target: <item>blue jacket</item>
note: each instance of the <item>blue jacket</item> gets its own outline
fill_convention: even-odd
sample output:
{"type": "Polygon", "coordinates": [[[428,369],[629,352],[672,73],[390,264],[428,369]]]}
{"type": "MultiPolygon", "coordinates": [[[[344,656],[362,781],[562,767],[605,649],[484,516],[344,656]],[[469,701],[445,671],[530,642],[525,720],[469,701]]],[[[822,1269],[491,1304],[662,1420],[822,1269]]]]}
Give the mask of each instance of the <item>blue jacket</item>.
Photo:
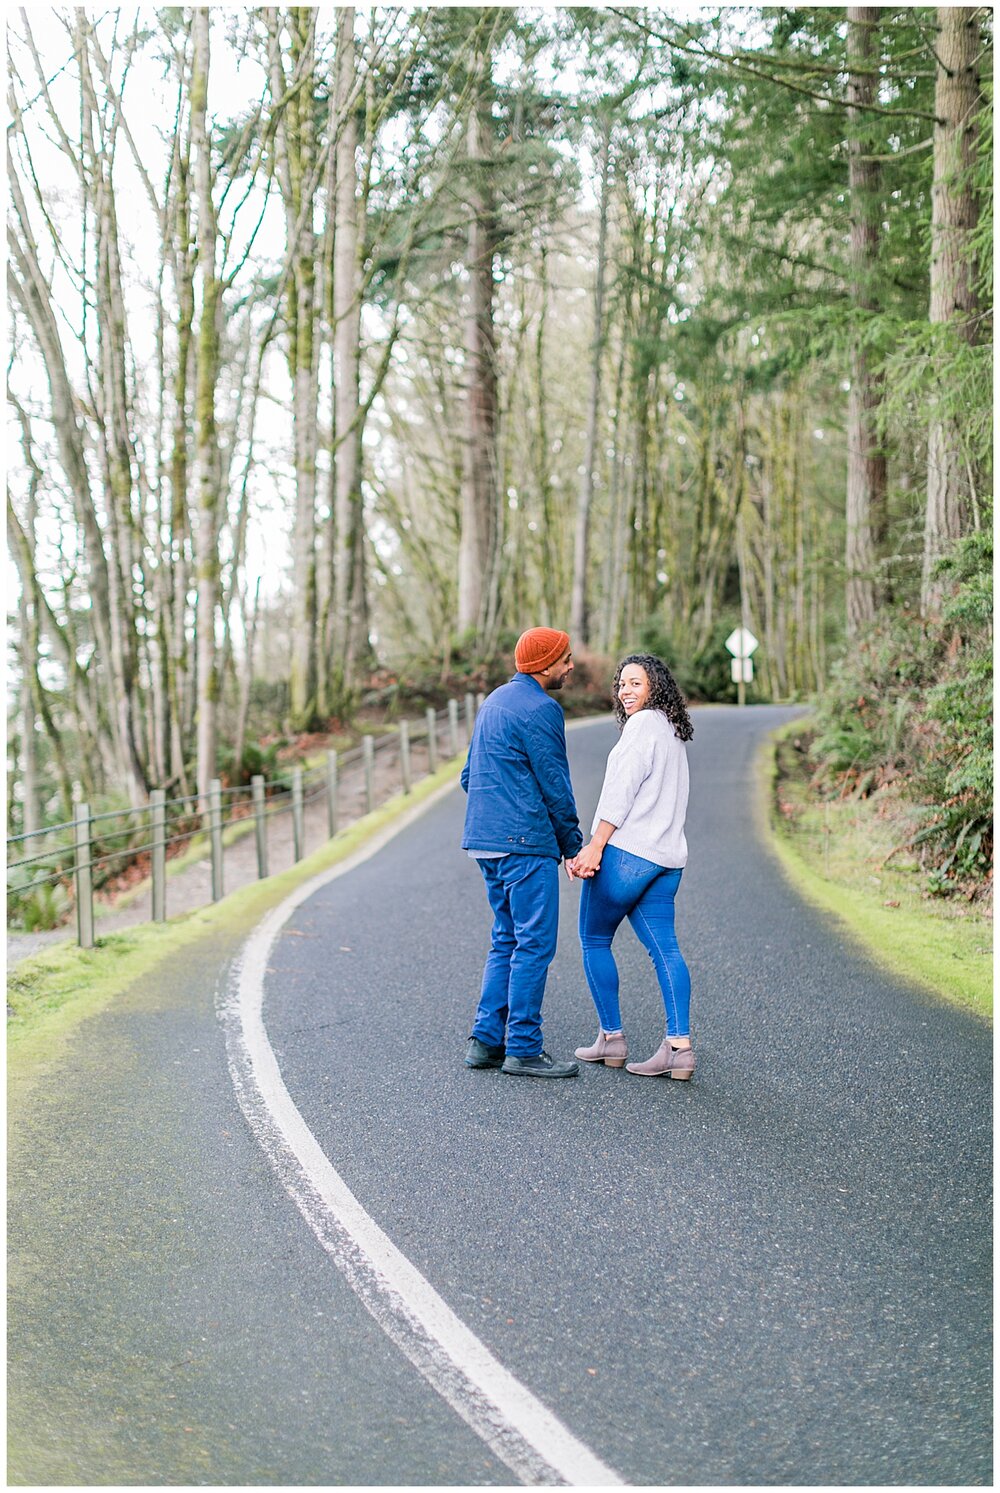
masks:
{"type": "Polygon", "coordinates": [[[569,772],[563,710],[532,676],[517,672],[509,682],[490,693],[477,715],[467,761],[460,778],[468,798],[462,846],[466,849],[537,855],[557,859],[575,856],[583,844],[569,772]]]}

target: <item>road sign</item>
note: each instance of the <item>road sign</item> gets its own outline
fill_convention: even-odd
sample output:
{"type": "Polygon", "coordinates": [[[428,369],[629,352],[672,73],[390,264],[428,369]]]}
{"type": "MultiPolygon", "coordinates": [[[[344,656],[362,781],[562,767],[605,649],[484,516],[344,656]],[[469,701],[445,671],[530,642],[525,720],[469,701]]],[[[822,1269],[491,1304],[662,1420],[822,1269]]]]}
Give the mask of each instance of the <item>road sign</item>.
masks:
{"type": "Polygon", "coordinates": [[[740,683],[750,683],[753,679],[753,661],[749,658],[733,657],[731,661],[731,677],[733,682],[740,683]]]}
{"type": "Polygon", "coordinates": [[[725,644],[726,648],[737,658],[748,659],[759,645],[758,641],[746,627],[739,627],[731,633],[725,644]]]}

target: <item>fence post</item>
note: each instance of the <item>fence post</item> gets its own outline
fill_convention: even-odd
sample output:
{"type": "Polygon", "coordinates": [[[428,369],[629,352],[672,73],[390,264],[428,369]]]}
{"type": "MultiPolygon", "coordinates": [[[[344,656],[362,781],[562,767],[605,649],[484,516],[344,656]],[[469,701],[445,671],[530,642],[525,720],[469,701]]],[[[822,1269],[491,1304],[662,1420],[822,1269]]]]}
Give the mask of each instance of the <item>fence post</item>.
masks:
{"type": "Polygon", "coordinates": [[[251,786],[258,870],[258,879],[266,879],[268,875],[268,860],[265,813],[265,781],[263,775],[254,775],[251,779],[251,786]]]}
{"type": "Polygon", "coordinates": [[[450,756],[453,758],[458,755],[459,749],[458,718],[458,701],[451,697],[448,701],[448,716],[450,756]]]}
{"type": "Polygon", "coordinates": [[[428,739],[428,775],[433,774],[437,769],[437,722],[436,713],[432,707],[428,707],[425,714],[428,739]]]}
{"type": "Polygon", "coordinates": [[[152,883],[152,922],[164,922],[166,917],[166,832],[165,791],[161,789],[154,789],[150,797],[152,841],[151,861],[152,883]]]}
{"type": "Polygon", "coordinates": [[[362,741],[364,769],[366,813],[371,813],[374,807],[374,741],[372,735],[364,735],[362,741]]]}
{"type": "Polygon", "coordinates": [[[406,719],[402,719],[399,726],[400,744],[400,759],[403,794],[410,794],[412,786],[412,779],[410,745],[409,723],[406,719]]]}
{"type": "Polygon", "coordinates": [[[303,790],[303,769],[299,766],[293,769],[292,778],[292,813],[293,835],[293,860],[296,864],[302,859],[304,839],[303,790]]]}
{"type": "Polygon", "coordinates": [[[221,781],[215,777],[209,784],[209,824],[211,848],[211,866],[212,902],[220,900],[224,894],[221,781]]]}
{"type": "Polygon", "coordinates": [[[93,889],[90,808],[88,803],[79,803],[77,807],[75,821],[75,842],[76,846],[75,867],[78,937],[79,947],[92,948],[94,943],[93,889]]]}
{"type": "Polygon", "coordinates": [[[467,746],[471,742],[474,726],[474,722],[476,710],[476,705],[474,696],[471,692],[467,692],[464,697],[465,719],[467,746]]]}
{"type": "Polygon", "coordinates": [[[486,698],[484,692],[479,692],[476,696],[476,709],[477,713],[482,707],[486,698]]]}
{"type": "Polygon", "coordinates": [[[332,839],[337,831],[338,805],[338,758],[336,750],[329,750],[326,755],[327,801],[328,835],[332,839]]]}

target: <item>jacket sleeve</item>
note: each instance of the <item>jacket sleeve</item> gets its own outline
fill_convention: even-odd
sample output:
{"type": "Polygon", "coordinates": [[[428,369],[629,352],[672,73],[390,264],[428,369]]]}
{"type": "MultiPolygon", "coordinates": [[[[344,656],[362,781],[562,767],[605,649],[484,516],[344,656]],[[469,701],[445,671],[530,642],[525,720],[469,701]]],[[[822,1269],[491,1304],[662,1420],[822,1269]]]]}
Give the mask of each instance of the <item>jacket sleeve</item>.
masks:
{"type": "Polygon", "coordinates": [[[623,824],[634,802],[640,786],[653,768],[653,741],[640,716],[636,715],[626,723],[622,736],[609,755],[605,777],[595,815],[595,822],[602,819],[619,827],[623,824]]]}
{"type": "Polygon", "coordinates": [[[569,770],[563,715],[560,707],[553,700],[551,709],[540,711],[532,724],[532,730],[527,745],[529,762],[536,779],[562,856],[569,859],[577,854],[583,843],[569,770]]]}

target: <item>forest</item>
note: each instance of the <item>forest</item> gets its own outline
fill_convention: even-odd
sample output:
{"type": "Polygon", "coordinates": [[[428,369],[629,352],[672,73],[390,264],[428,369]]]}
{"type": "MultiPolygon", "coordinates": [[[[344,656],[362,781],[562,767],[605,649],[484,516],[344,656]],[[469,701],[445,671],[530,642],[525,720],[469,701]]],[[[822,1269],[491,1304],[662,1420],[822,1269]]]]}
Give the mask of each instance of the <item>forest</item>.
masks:
{"type": "Polygon", "coordinates": [[[530,624],[565,627],[596,698],[605,701],[615,656],[638,647],[663,654],[692,701],[735,701],[726,637],[742,624],[760,640],[747,699],[815,704],[809,766],[816,794],[868,793],[896,781],[915,805],[914,838],[937,893],[983,897],[992,878],[992,12],[990,7],[317,7],[27,8],[8,18],[8,834],[71,819],[73,802],[141,806],[154,788],[207,796],[210,781],[262,771],[262,741],[322,732],[362,707],[490,687],[509,672],[512,641],[530,624]]]}

